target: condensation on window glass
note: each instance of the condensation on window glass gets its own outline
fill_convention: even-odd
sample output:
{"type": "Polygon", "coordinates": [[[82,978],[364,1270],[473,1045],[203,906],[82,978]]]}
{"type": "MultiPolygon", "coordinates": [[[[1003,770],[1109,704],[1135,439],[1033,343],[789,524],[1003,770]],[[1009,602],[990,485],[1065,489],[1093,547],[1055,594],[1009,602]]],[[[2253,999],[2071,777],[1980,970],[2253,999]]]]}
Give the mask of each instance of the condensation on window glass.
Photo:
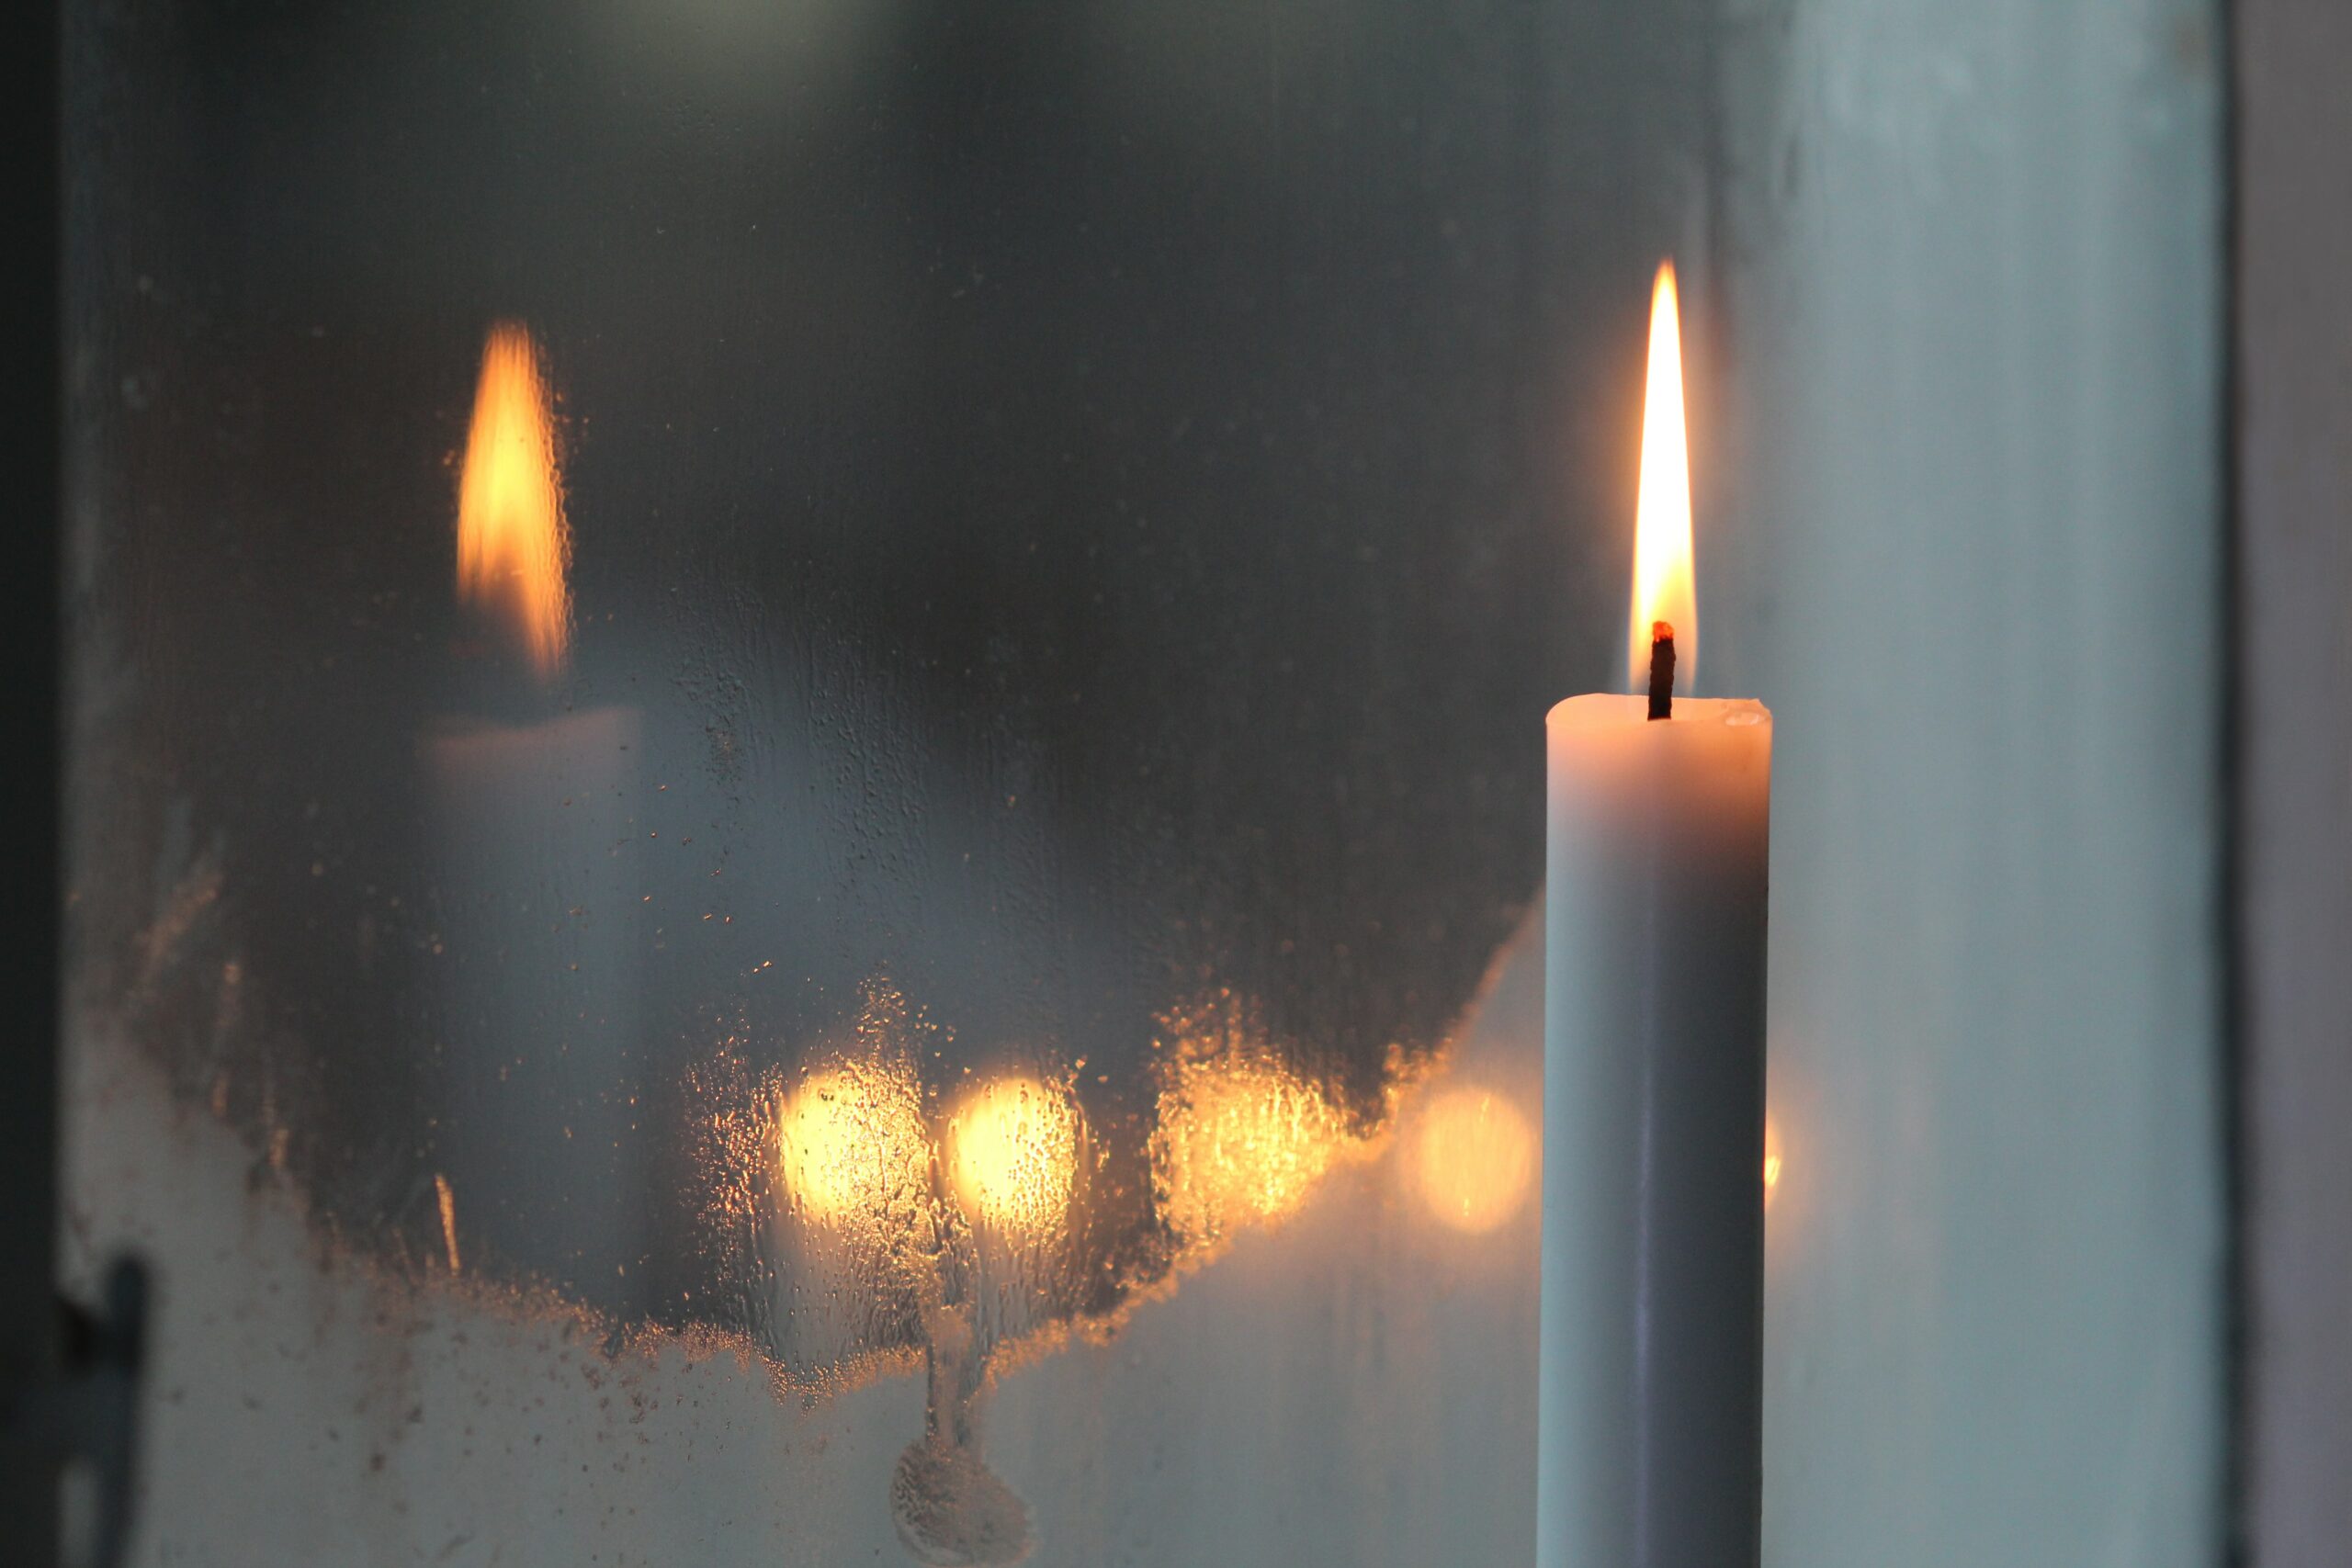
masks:
{"type": "Polygon", "coordinates": [[[1346,4],[1245,13],[1119,4],[950,12],[850,0],[463,7],[84,8],[73,21],[71,1091],[73,1266],[136,1246],[161,1274],[147,1561],[325,1560],[355,1542],[447,1562],[1244,1562],[1518,1561],[1532,1528],[1538,1032],[1522,935],[1540,871],[1540,714],[1562,692],[1610,682],[1622,620],[1642,289],[1657,253],[1687,236],[1702,62],[1677,21],[1346,4]]]}

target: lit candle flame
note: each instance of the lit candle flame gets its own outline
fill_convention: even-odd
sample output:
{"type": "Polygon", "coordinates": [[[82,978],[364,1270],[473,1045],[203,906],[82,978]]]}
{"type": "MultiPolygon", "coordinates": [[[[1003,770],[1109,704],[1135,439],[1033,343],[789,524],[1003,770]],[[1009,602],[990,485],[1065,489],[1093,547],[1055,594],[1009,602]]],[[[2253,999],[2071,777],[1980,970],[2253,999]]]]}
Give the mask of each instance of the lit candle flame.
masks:
{"type": "Polygon", "coordinates": [[[571,613],[567,579],[570,550],[551,409],[535,344],[520,322],[499,322],[492,328],[484,350],[461,479],[458,524],[457,588],[461,600],[486,607],[504,621],[543,678],[562,667],[567,653],[571,613]]]}
{"type": "Polygon", "coordinates": [[[1660,263],[1655,284],[1650,324],[1629,637],[1628,690],[1647,690],[1654,624],[1663,622],[1673,628],[1678,688],[1688,693],[1696,669],[1698,636],[1693,570],[1692,521],[1676,278],[1671,260],[1660,263]]]}

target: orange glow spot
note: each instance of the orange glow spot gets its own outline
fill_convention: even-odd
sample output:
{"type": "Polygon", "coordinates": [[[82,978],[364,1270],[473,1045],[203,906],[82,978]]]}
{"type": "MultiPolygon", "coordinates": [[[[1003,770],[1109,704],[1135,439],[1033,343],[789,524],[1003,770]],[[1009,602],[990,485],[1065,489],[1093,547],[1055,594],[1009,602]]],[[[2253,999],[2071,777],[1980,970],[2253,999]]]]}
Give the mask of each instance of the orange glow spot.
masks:
{"type": "Polygon", "coordinates": [[[456,1277],[461,1270],[460,1252],[455,1225],[453,1191],[445,1175],[435,1172],[434,1179],[447,1263],[451,1275],[456,1277]]]}
{"type": "Polygon", "coordinates": [[[787,1100],[779,1116],[779,1171],[786,1192],[803,1214],[826,1225],[873,1230],[876,1240],[889,1239],[904,1228],[896,1215],[909,1220],[928,1199],[930,1151],[918,1086],[911,1072],[859,1062],[813,1075],[787,1100]]]}
{"type": "Polygon", "coordinates": [[[1765,1127],[1765,1152],[1763,1160],[1762,1176],[1765,1206],[1769,1211],[1782,1168],[1782,1159],[1780,1137],[1776,1123],[1768,1117],[1765,1127]]]}
{"type": "Polygon", "coordinates": [[[957,1106],[948,1128],[950,1171],[956,1196],[968,1216],[1023,1238],[1035,1239],[1053,1235],[1061,1226],[1074,1189],[1079,1150],[1080,1117],[1068,1093],[1029,1077],[1008,1077],[981,1085],[957,1106]]]}
{"type": "Polygon", "coordinates": [[[1294,1210],[1351,1143],[1342,1115],[1320,1089],[1270,1056],[1240,1055],[1174,1064],[1159,1101],[1159,1119],[1148,1145],[1160,1218],[1187,1245],[1213,1243],[1250,1223],[1274,1220],[1294,1210]]]}
{"type": "Polygon", "coordinates": [[[1698,622],[1695,607],[1691,502],[1676,280],[1671,260],[1661,262],[1655,283],[1649,335],[1629,640],[1628,690],[1646,691],[1650,663],[1650,627],[1661,621],[1671,625],[1676,643],[1678,690],[1688,692],[1697,666],[1698,622]]]}
{"type": "Polygon", "coordinates": [[[1510,1102],[1487,1090],[1464,1088],[1450,1091],[1430,1105],[1420,1132],[1418,1153],[1420,1189],[1432,1213],[1446,1224],[1471,1235],[1494,1230],[1520,1209],[1534,1169],[1535,1139],[1527,1119],[1510,1102]]]}
{"type": "Polygon", "coordinates": [[[551,409],[535,344],[521,323],[499,322],[491,329],[483,355],[459,490],[457,582],[459,600],[482,607],[506,626],[543,677],[560,668],[567,655],[571,614],[567,579],[570,550],[551,409]]]}

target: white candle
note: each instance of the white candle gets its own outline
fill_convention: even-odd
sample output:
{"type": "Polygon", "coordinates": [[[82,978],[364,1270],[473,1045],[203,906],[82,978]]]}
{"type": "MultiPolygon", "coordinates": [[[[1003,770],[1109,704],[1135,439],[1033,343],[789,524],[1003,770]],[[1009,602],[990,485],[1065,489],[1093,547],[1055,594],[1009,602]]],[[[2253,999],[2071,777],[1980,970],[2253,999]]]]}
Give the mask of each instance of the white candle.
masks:
{"type": "Polygon", "coordinates": [[[1546,1028],[1538,1549],[1539,1568],[1753,1568],[1758,1557],[1766,883],[1771,716],[1755,701],[1672,699],[1673,652],[1694,646],[1688,491],[1671,268],[1666,268],[1654,303],[1634,610],[1637,650],[1653,623],[1674,623],[1657,685],[1645,668],[1631,671],[1652,696],[1595,694],[1563,701],[1548,716],[1546,1028]]]}
{"type": "Polygon", "coordinates": [[[616,705],[564,712],[557,693],[571,655],[570,534],[564,508],[552,401],[534,341],[518,322],[493,326],[483,353],[459,489],[456,561],[458,595],[477,614],[486,652],[469,673],[473,716],[439,724],[423,740],[441,861],[435,884],[446,1055],[433,1156],[446,1260],[454,1272],[484,1254],[551,1279],[622,1316],[641,1300],[652,1205],[637,1131],[646,962],[652,944],[639,808],[642,716],[616,705]]]}
{"type": "Polygon", "coordinates": [[[443,1059],[433,1158],[443,1181],[445,1241],[451,1267],[494,1256],[563,1283],[612,1309],[638,1300],[651,1214],[632,1089],[643,1073],[644,985],[651,922],[639,901],[646,876],[639,805],[640,715],[632,707],[605,705],[524,724],[449,720],[425,736],[423,751],[433,803],[443,1059]]]}

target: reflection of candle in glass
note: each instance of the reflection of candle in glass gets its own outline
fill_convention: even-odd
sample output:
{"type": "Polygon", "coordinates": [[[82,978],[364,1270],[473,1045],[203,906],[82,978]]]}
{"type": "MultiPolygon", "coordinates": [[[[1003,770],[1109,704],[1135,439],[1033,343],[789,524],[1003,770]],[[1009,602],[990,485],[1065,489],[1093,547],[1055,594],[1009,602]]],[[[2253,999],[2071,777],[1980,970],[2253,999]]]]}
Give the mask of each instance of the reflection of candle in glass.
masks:
{"type": "Polygon", "coordinates": [[[943,1153],[953,1197],[975,1229],[967,1243],[942,1252],[945,1267],[937,1296],[924,1304],[927,1344],[926,1434],[902,1451],[891,1480],[890,1506],[900,1540],[922,1562],[988,1564],[1023,1562],[1033,1549],[1025,1503],[984,1463],[980,1436],[981,1409],[995,1349],[1035,1325],[1035,1280],[1059,1250],[1077,1189],[1084,1124],[1068,1089],[1025,1075],[1011,1075],[979,1084],[954,1104],[944,1132],[943,1153]]]}
{"type": "Polygon", "coordinates": [[[1764,975],[1770,715],[1754,701],[1675,699],[1677,654],[1687,682],[1695,645],[1688,479],[1673,273],[1662,266],[1653,304],[1634,611],[1634,695],[1580,695],[1549,715],[1545,1095],[1538,1558],[1543,1568],[1750,1568],[1758,1562],[1760,1474],[1764,975]]]}
{"type": "Polygon", "coordinates": [[[562,666],[569,646],[571,609],[568,576],[570,547],[550,402],[532,338],[519,322],[493,324],[484,349],[460,482],[456,579],[460,598],[498,615],[543,679],[562,666]]]}
{"type": "Polygon", "coordinates": [[[481,625],[461,678],[465,692],[423,741],[439,871],[435,887],[447,1076],[438,1133],[450,1186],[466,1204],[468,1232],[509,1261],[580,1288],[599,1304],[625,1309],[635,1298],[652,1196],[639,1178],[629,1054],[638,1038],[646,932],[636,804],[641,720],[632,706],[567,707],[559,690],[571,652],[570,546],[550,397],[530,334],[516,322],[493,327],[481,361],[459,487],[455,591],[481,625]]]}
{"type": "Polygon", "coordinates": [[[821,1058],[771,1100],[775,1202],[759,1215],[758,1247],[770,1285],[765,1329],[772,1352],[802,1375],[825,1376],[880,1346],[898,1343],[941,1289],[935,1157],[921,1086],[911,1055],[893,1043],[861,1039],[847,1051],[821,1058]]]}

